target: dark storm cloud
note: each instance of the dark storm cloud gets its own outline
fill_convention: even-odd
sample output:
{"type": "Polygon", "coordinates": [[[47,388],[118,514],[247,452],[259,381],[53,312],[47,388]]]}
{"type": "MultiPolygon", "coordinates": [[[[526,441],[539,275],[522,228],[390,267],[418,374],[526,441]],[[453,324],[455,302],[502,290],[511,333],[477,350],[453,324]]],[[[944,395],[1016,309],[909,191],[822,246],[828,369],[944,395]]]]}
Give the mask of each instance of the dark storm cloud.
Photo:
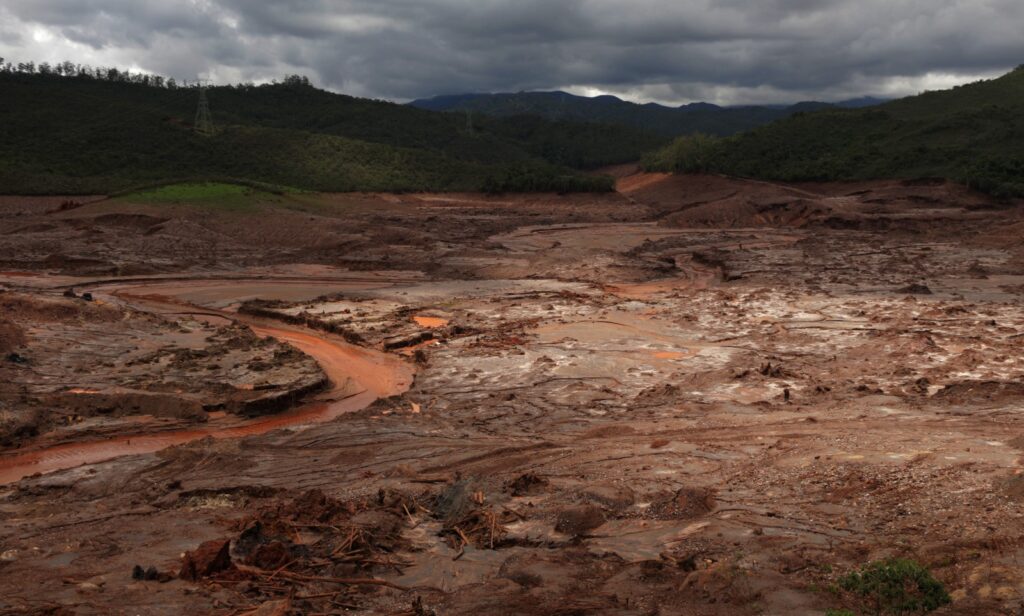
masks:
{"type": "Polygon", "coordinates": [[[904,94],[998,73],[1024,62],[1024,4],[1018,0],[639,0],[629,2],[601,0],[274,0],[0,0],[0,54],[18,60],[73,60],[122,65],[187,78],[206,76],[219,80],[268,80],[289,72],[302,72],[327,87],[355,94],[401,99],[451,92],[567,88],[583,92],[608,92],[678,102],[703,98],[725,103],[843,97],[864,94],[904,94]]]}

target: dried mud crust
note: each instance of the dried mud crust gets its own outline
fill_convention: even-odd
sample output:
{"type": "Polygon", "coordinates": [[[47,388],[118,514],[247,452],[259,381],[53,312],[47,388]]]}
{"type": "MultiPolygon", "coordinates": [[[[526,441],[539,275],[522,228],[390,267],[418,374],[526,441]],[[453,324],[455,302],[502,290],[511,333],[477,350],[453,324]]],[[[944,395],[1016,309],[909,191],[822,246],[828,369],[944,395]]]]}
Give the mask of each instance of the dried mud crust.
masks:
{"type": "Polygon", "coordinates": [[[566,219],[583,222],[611,222],[642,219],[648,210],[616,194],[594,196],[586,195],[406,195],[345,194],[327,195],[269,196],[255,199],[245,208],[200,207],[187,204],[137,204],[123,199],[103,200],[83,198],[81,207],[61,211],[59,204],[65,199],[0,197],[0,269],[44,270],[78,276],[145,276],[173,273],[188,269],[235,267],[289,263],[321,263],[344,266],[352,270],[375,269],[448,270],[435,257],[454,248],[472,251],[488,237],[527,224],[545,224],[566,219]],[[452,220],[468,220],[468,225],[452,225],[452,220]],[[553,216],[552,205],[563,210],[553,216]]]}
{"type": "Polygon", "coordinates": [[[169,320],[95,299],[87,300],[56,293],[0,292],[0,346],[4,347],[0,376],[6,384],[0,395],[0,443],[8,447],[28,444],[44,433],[48,441],[78,439],[105,434],[115,435],[155,429],[147,423],[156,420],[159,428],[207,420],[209,412],[220,411],[242,415],[255,415],[285,410],[304,395],[326,386],[326,378],[315,361],[290,346],[255,336],[248,328],[237,326],[214,326],[189,319],[169,320]]]}
{"type": "Polygon", "coordinates": [[[204,441],[20,481],[0,495],[0,609],[178,613],[563,614],[677,615],[814,614],[845,606],[828,588],[845,573],[871,561],[894,556],[916,559],[946,585],[955,602],[936,614],[1017,613],[1024,600],[1022,494],[1024,309],[1014,287],[1024,283],[1020,245],[1004,231],[1019,225],[1021,212],[941,184],[884,183],[788,187],[712,178],[632,178],[621,221],[600,202],[589,215],[575,198],[524,224],[523,200],[419,196],[386,215],[392,231],[447,213],[444,241],[400,243],[359,254],[360,271],[351,252],[324,250],[336,270],[317,269],[317,284],[345,284],[294,299],[268,269],[222,271],[246,280],[210,282],[209,272],[186,273],[177,289],[133,283],[221,309],[257,297],[264,316],[358,337],[363,346],[409,353],[419,369],[411,389],[333,422],[236,440],[204,441]],[[692,216],[686,228],[664,224],[699,201],[730,198],[745,204],[724,221],[692,216]],[[744,209],[774,204],[779,194],[826,202],[811,216],[786,219],[744,209]],[[395,255],[428,255],[427,276],[395,275],[395,255]]]}

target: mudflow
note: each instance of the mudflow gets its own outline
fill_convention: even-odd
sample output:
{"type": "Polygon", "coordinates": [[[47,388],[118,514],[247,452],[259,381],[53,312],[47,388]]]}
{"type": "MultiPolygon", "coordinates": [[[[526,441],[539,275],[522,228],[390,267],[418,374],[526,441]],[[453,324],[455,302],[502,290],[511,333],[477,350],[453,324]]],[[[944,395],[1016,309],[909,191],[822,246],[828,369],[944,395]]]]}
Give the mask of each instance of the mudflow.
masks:
{"type": "Polygon", "coordinates": [[[618,193],[603,196],[329,195],[257,197],[245,208],[210,209],[186,203],[157,205],[102,198],[0,198],[0,446],[0,614],[592,614],[649,615],[821,614],[844,600],[828,590],[842,574],[873,560],[898,555],[924,563],[949,591],[954,602],[938,613],[1017,614],[1024,599],[1023,453],[1024,449],[1024,218],[1019,204],[1000,203],[943,181],[784,186],[721,178],[644,175],[622,170],[618,193]]]}

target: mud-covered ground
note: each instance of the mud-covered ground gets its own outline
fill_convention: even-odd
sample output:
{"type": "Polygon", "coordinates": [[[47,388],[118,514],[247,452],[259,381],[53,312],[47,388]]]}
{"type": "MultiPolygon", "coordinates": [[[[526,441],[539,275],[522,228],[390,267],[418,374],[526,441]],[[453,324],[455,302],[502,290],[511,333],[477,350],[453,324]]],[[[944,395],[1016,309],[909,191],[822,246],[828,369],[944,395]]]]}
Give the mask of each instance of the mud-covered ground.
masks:
{"type": "Polygon", "coordinates": [[[183,203],[165,209],[102,200],[64,211],[50,203],[4,198],[0,234],[8,272],[0,301],[35,306],[0,325],[0,345],[28,363],[8,361],[3,370],[23,380],[18,395],[4,398],[6,416],[39,417],[32,437],[0,454],[0,472],[13,481],[0,490],[0,613],[105,614],[815,614],[862,605],[834,585],[842,574],[891,555],[917,560],[944,584],[954,602],[934,613],[1013,614],[1024,610],[1024,418],[1024,210],[939,182],[780,186],[711,177],[623,177],[619,194],[600,197],[322,196],[209,213],[183,203]],[[325,375],[332,383],[273,419],[242,419],[206,432],[180,426],[185,422],[218,423],[271,383],[281,392],[325,375]],[[95,390],[121,393],[128,387],[136,398],[130,413],[106,412],[93,430],[69,429],[97,421],[74,405],[95,390]],[[190,407],[170,423],[153,397],[190,407]],[[95,301],[61,296],[71,286],[95,301]],[[148,431],[164,438],[139,448],[148,431]]]}
{"type": "Polygon", "coordinates": [[[48,444],[136,432],[146,433],[185,423],[200,423],[224,413],[249,416],[279,412],[327,385],[325,374],[311,357],[269,338],[260,338],[248,328],[225,320],[216,326],[185,315],[173,322],[144,312],[109,303],[87,292],[80,296],[71,287],[65,291],[0,292],[0,354],[0,379],[5,384],[0,394],[0,442],[6,447],[40,447],[40,439],[48,444]]]}

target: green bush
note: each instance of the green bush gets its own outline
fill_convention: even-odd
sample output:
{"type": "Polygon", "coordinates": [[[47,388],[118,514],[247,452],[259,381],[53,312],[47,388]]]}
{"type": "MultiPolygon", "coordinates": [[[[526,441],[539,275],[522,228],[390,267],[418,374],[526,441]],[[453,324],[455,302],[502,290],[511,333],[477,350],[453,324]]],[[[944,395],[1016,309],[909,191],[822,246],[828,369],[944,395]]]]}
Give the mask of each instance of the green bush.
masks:
{"type": "Polygon", "coordinates": [[[859,600],[861,612],[878,616],[887,615],[925,614],[952,602],[941,582],[937,581],[928,570],[913,560],[901,559],[888,559],[870,563],[859,570],[843,576],[839,581],[840,588],[859,600]]]}

